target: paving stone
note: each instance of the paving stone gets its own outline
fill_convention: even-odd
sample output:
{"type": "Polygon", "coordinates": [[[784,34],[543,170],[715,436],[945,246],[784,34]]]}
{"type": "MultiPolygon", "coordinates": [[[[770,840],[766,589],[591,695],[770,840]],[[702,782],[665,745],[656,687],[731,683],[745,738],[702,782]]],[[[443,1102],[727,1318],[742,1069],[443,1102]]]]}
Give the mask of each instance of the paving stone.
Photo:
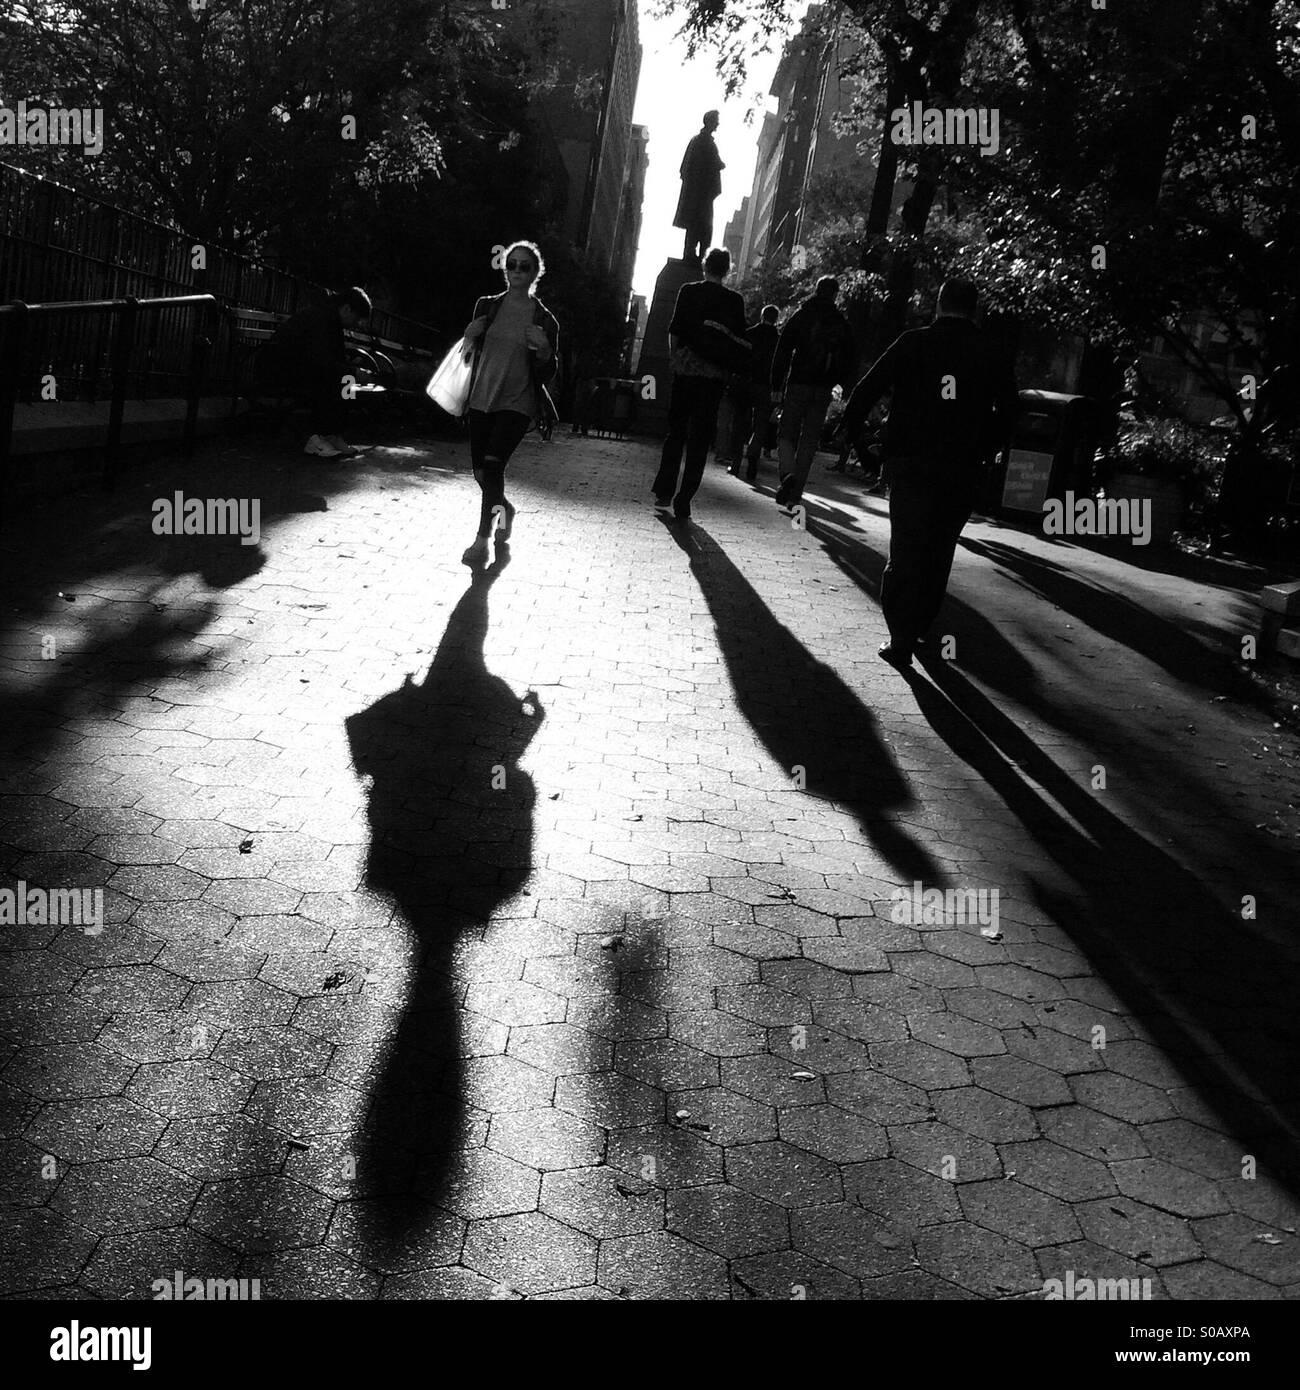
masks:
{"type": "Polygon", "coordinates": [[[100,1159],[144,1156],[151,1151],[166,1127],[166,1120],[123,1096],[59,1102],[47,1105],[27,1130],[27,1138],[31,1143],[69,1163],[80,1164],[100,1159]]]}
{"type": "MultiPolygon", "coordinates": [[[[1180,1119],[1173,1119],[1139,1126],[1142,1139],[1153,1156],[1167,1160],[1213,1181],[1228,1182],[1242,1177],[1247,1150],[1242,1144],[1226,1135],[1180,1119]]],[[[1300,1215],[1300,1205],[1296,1205],[1296,1213],[1300,1215]]]]}
{"type": "Polygon", "coordinates": [[[209,1115],[192,1118],[176,1118],[167,1123],[166,1132],[151,1150],[155,1159],[204,1182],[228,1178],[247,1177],[278,1172],[285,1160],[286,1145],[284,1136],[239,1115],[209,1115]]]}
{"type": "Polygon", "coordinates": [[[253,1255],[318,1246],[325,1236],[334,1204],[323,1196],[285,1177],[264,1175],[209,1183],[205,1186],[188,1224],[226,1245],[233,1245],[253,1255]]]}
{"type": "Polygon", "coordinates": [[[600,1163],[603,1156],[605,1136],[599,1128],[561,1110],[546,1108],[508,1112],[494,1117],[491,1122],[487,1142],[489,1148],[528,1166],[547,1172],[591,1166],[600,1163]]]}
{"type": "Polygon", "coordinates": [[[999,1234],[969,1222],[959,1221],[931,1227],[919,1232],[916,1238],[916,1256],[922,1268],[938,1278],[967,1289],[985,1298],[1000,1297],[1040,1290],[1042,1281],[1032,1254],[1022,1245],[999,1234]]]}
{"type": "Polygon", "coordinates": [[[997,1144],[1037,1137],[1037,1125],[1031,1112],[1016,1102],[978,1087],[964,1087],[935,1092],[934,1107],[938,1118],[946,1124],[997,1144]]]}
{"type": "Polygon", "coordinates": [[[1072,1100],[1072,1092],[1065,1079],[1055,1072],[1019,1057],[976,1057],[971,1063],[972,1077],[976,1085],[1032,1108],[1066,1105],[1072,1100]]]}
{"type": "Polygon", "coordinates": [[[1003,1170],[997,1151],[992,1144],[938,1122],[925,1122],[917,1124],[886,1126],[891,1149],[894,1156],[924,1171],[948,1180],[962,1183],[1001,1176],[1003,1170]]]}
{"type": "Polygon", "coordinates": [[[386,1300],[450,1301],[497,1300],[518,1300],[524,1295],[469,1269],[457,1266],[450,1266],[385,1278],[381,1297],[386,1300]]]}
{"type": "Polygon", "coordinates": [[[1157,1159],[1143,1158],[1111,1163],[1111,1170],[1121,1191],[1136,1200],[1185,1217],[1211,1216],[1228,1212],[1228,1204],[1216,1184],[1187,1170],[1157,1159]]]}
{"type": "Polygon", "coordinates": [[[515,1027],[511,1029],[506,1050],[508,1054],[544,1071],[557,1075],[606,1070],[613,1064],[614,1048],[609,1041],[587,1030],[564,1023],[515,1027]]]}
{"type": "Polygon", "coordinates": [[[539,1210],[588,1235],[599,1238],[662,1230],[664,1222],[664,1193],[655,1187],[606,1167],[589,1167],[559,1172],[549,1172],[543,1175],[539,1210]]]}
{"type": "Polygon", "coordinates": [[[101,1241],[81,1277],[85,1285],[101,1298],[116,1300],[156,1300],[163,1290],[153,1287],[158,1280],[174,1288],[176,1270],[181,1272],[183,1290],[185,1278],[226,1279],[239,1277],[241,1260],[238,1255],[197,1232],[181,1227],[110,1236],[101,1241]]]}
{"type": "Polygon", "coordinates": [[[907,1269],[913,1262],[912,1242],[896,1229],[891,1222],[850,1203],[798,1209],[790,1214],[793,1248],[799,1252],[861,1280],[907,1269]]]}
{"type": "Polygon", "coordinates": [[[662,1231],[603,1239],[600,1244],[598,1282],[612,1292],[640,1301],[673,1298],[724,1300],[730,1296],[726,1261],[669,1232],[662,1231]]]}
{"type": "Polygon", "coordinates": [[[360,1197],[338,1203],[330,1223],[325,1245],[375,1273],[386,1275],[407,1273],[424,1268],[449,1264],[459,1259],[468,1223],[427,1202],[414,1199],[360,1197]]]}
{"type": "Polygon", "coordinates": [[[789,1247],[788,1218],[781,1207],[728,1184],[710,1184],[670,1192],[667,1201],[667,1229],[729,1259],[768,1252],[789,1247]]]}
{"type": "Polygon", "coordinates": [[[1031,1247],[1038,1244],[1060,1244],[1082,1236],[1069,1204],[1017,1180],[1005,1179],[967,1183],[960,1187],[958,1195],[965,1217],[974,1224],[1031,1247]]]}
{"type": "Polygon", "coordinates": [[[184,1223],[199,1193],[200,1183],[146,1156],[77,1165],[64,1179],[51,1200],[51,1206],[87,1228],[102,1233],[120,1233],[170,1227],[184,1223]]]}
{"type": "Polygon", "coordinates": [[[885,1156],[890,1149],[884,1129],[853,1112],[831,1104],[782,1109],[778,1114],[778,1127],[781,1138],[797,1147],[841,1165],[885,1156]]]}
{"type": "Polygon", "coordinates": [[[723,1152],[700,1131],[677,1124],[660,1124],[628,1128],[609,1134],[606,1163],[610,1166],[643,1182],[670,1189],[722,1180],[723,1174],[723,1152]]]}
{"type": "Polygon", "coordinates": [[[0,1244],[0,1289],[8,1294],[68,1283],[77,1280],[98,1238],[59,1212],[48,1207],[31,1207],[10,1212],[6,1217],[5,1239],[0,1244]]]}
{"type": "Polygon", "coordinates": [[[652,1038],[647,1040],[620,1042],[615,1051],[615,1069],[621,1073],[657,1089],[704,1087],[718,1084],[720,1077],[719,1060],[672,1038],[652,1038]]]}
{"type": "Polygon", "coordinates": [[[528,1295],[590,1284],[596,1275],[597,1241],[538,1211],[473,1221],[465,1245],[464,1264],[511,1289],[528,1295]]]}
{"type": "MultiPolygon", "coordinates": [[[[248,1259],[241,1268],[241,1274],[261,1280],[261,1291],[263,1299],[326,1300],[370,1300],[381,1296],[381,1277],[371,1271],[359,1268],[345,1257],[329,1249],[313,1248],[273,1252],[248,1259]]],[[[421,1276],[397,1276],[416,1278],[421,1276]]]]}
{"type": "Polygon", "coordinates": [[[135,1069],[135,1064],[94,1043],[75,1043],[23,1049],[4,1067],[3,1078],[9,1086],[45,1100],[64,1100],[81,1097],[122,1095],[135,1069]]]}
{"type": "Polygon", "coordinates": [[[205,1115],[236,1114],[242,1109],[253,1090],[254,1082],[210,1059],[199,1061],[145,1063],[138,1067],[128,1090],[131,1099],[162,1116],[169,1118],[188,1118],[205,1115]]]}
{"type": "Polygon", "coordinates": [[[454,1171],[428,1195],[452,1212],[472,1220],[536,1210],[541,1176],[538,1170],[525,1166],[503,1156],[484,1149],[469,1149],[461,1152],[454,1171]]]}
{"type": "Polygon", "coordinates": [[[1139,1130],[1134,1126],[1101,1114],[1086,1107],[1074,1105],[1044,1112],[1038,1118],[1044,1136],[1067,1148],[1107,1162],[1143,1157],[1147,1151],[1139,1130]]]}
{"type": "Polygon", "coordinates": [[[1163,1271],[1163,1280],[1172,1299],[1206,1301],[1274,1299],[1285,1297],[1294,1297],[1294,1293],[1285,1293],[1273,1285],[1211,1260],[1202,1260],[1172,1267],[1163,1271]]]}
{"type": "Polygon", "coordinates": [[[850,1165],[844,1169],[845,1196],[900,1230],[909,1230],[943,1221],[960,1219],[961,1212],[955,1184],[895,1159],[886,1158],[850,1165]]]}
{"type": "Polygon", "coordinates": [[[162,1012],[179,1007],[190,990],[189,982],[167,972],[147,965],[88,970],[78,982],[74,992],[94,1006],[114,1014],[162,1012]]]}
{"type": "Polygon", "coordinates": [[[923,1121],[934,1113],[927,1093],[922,1089],[880,1072],[861,1071],[830,1076],[826,1081],[828,1098],[841,1107],[865,1116],[882,1125],[901,1125],[923,1121]]]}
{"type": "Polygon", "coordinates": [[[970,1080],[969,1068],[966,1061],[928,1043],[919,1041],[877,1043],[870,1046],[870,1055],[873,1066],[898,1080],[929,1090],[968,1085],[970,1080]]]}
{"type": "Polygon", "coordinates": [[[1164,1266],[1198,1258],[1202,1253],[1188,1222],[1120,1195],[1075,1205],[1074,1211],[1085,1236],[1095,1243],[1148,1265],[1164,1266]]]}
{"type": "Polygon", "coordinates": [[[1075,1202],[1112,1194],[1118,1190],[1110,1170],[1103,1164],[1046,1140],[1035,1140],[1028,1142],[1000,1144],[999,1151],[1006,1172],[1028,1185],[1069,1202],[1075,1202]]]}
{"type": "MultiPolygon", "coordinates": [[[[1084,1279],[1093,1281],[1093,1295],[1099,1293],[1097,1282],[1103,1280],[1121,1280],[1125,1283],[1119,1288],[1112,1284],[1106,1296],[1141,1300],[1160,1301],[1165,1300],[1164,1283],[1160,1273],[1149,1266],[1129,1259],[1089,1241],[1076,1241],[1069,1243],[1037,1250],[1037,1259],[1045,1282],[1055,1278],[1068,1287],[1071,1272],[1076,1289],[1084,1279]]],[[[1166,1278],[1174,1271],[1165,1271],[1166,1278]]]]}
{"type": "Polygon", "coordinates": [[[973,1057],[999,1055],[1005,1052],[1005,1044],[996,1029],[953,1013],[923,1015],[911,1025],[914,1038],[961,1057],[973,1057]]]}
{"type": "Polygon", "coordinates": [[[1176,1112],[1165,1093],[1142,1082],[1112,1073],[1104,1072],[1070,1078],[1071,1091],[1079,1103],[1134,1124],[1172,1118],[1176,1112]]]}
{"type": "Polygon", "coordinates": [[[0,1178],[8,1202],[14,1206],[33,1206],[44,1205],[57,1189],[58,1184],[70,1169],[70,1164],[27,1140],[15,1139],[0,1141],[0,1178]]]}
{"type": "Polygon", "coordinates": [[[720,1077],[725,1088],[764,1104],[788,1108],[806,1105],[818,1105],[826,1100],[826,1079],[782,1058],[766,1055],[723,1059],[720,1077]]]}
{"type": "Polygon", "coordinates": [[[786,1299],[809,1300],[857,1300],[861,1295],[861,1286],[858,1281],[800,1252],[783,1250],[732,1261],[734,1297],[774,1300],[786,1299]]]}

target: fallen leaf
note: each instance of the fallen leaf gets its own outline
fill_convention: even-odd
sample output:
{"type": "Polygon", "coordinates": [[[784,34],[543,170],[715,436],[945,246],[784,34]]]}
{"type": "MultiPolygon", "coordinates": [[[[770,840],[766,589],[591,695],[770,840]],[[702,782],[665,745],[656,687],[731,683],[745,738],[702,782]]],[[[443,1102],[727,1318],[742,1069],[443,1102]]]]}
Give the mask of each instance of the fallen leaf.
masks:
{"type": "Polygon", "coordinates": [[[244,854],[251,853],[255,842],[251,839],[246,839],[239,844],[239,853],[244,854]]]}

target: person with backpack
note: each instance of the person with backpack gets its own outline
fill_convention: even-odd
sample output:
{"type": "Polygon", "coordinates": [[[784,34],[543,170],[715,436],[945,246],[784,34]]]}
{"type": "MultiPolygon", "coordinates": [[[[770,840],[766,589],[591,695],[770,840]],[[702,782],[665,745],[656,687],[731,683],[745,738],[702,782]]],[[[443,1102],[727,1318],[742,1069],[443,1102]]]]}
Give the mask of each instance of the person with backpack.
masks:
{"type": "Polygon", "coordinates": [[[516,241],[505,250],[502,270],[507,287],[503,294],[479,298],[463,338],[476,350],[467,414],[472,466],[482,494],[478,534],[461,559],[473,569],[485,565],[494,521],[498,522],[495,539],[498,550],[510,541],[516,508],[505,497],[504,480],[507,463],[525,434],[536,423],[546,436],[556,415],[545,385],[555,377],[558,363],[558,326],[554,317],[535,296],[536,285],[546,270],[539,248],[532,242],[516,241]]]}
{"type": "Polygon", "coordinates": [[[779,338],[776,324],[779,313],[777,306],[768,304],[763,309],[759,320],[747,330],[746,336],[752,349],[752,372],[750,378],[731,390],[733,413],[729,447],[726,452],[730,474],[740,477],[742,456],[746,463],[744,477],[749,483],[756,480],[763,433],[771,409],[772,395],[770,381],[772,364],[779,338]]]}
{"type": "Polygon", "coordinates": [[[771,388],[782,396],[782,410],[778,438],[778,466],[780,481],[775,500],[779,506],[791,506],[801,498],[814,455],[818,447],[835,386],[848,384],[855,374],[856,352],[849,323],[835,306],[839,285],[834,278],[826,275],[817,281],[814,294],[797,309],[782,329],[772,363],[771,388]]]}
{"type": "Polygon", "coordinates": [[[723,286],[732,264],[729,251],[714,247],[703,259],[704,279],[681,286],[668,329],[673,373],[667,433],[652,490],[657,507],[672,506],[676,520],[687,520],[691,514],[691,501],[700,485],[717,425],[718,408],[727,384],[733,377],[750,375],[750,346],[746,338],[745,306],[742,295],[723,286]]]}

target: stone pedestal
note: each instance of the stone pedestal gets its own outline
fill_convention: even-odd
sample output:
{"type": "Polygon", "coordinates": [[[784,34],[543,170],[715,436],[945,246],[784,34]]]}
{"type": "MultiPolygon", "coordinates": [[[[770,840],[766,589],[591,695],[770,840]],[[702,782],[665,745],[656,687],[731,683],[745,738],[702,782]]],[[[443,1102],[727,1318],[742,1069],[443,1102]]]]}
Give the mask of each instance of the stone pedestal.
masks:
{"type": "Polygon", "coordinates": [[[681,285],[704,278],[698,262],[669,258],[657,277],[636,374],[643,382],[646,376],[654,377],[655,400],[640,400],[638,407],[638,433],[662,436],[666,431],[667,408],[671,379],[669,356],[668,326],[672,317],[681,285]]]}

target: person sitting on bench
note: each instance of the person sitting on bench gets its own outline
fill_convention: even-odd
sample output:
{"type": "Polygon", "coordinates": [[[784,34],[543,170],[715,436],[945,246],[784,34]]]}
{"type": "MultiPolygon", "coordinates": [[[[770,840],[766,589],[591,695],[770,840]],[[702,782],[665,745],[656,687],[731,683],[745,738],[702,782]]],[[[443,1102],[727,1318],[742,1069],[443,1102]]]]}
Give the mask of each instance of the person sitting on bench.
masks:
{"type": "Polygon", "coordinates": [[[304,450],[309,455],[333,460],[355,452],[343,437],[343,378],[347,370],[345,331],[366,323],[372,314],[372,304],[364,289],[353,287],[297,313],[281,324],[258,358],[257,375],[261,384],[307,398],[311,433],[304,450]]]}

